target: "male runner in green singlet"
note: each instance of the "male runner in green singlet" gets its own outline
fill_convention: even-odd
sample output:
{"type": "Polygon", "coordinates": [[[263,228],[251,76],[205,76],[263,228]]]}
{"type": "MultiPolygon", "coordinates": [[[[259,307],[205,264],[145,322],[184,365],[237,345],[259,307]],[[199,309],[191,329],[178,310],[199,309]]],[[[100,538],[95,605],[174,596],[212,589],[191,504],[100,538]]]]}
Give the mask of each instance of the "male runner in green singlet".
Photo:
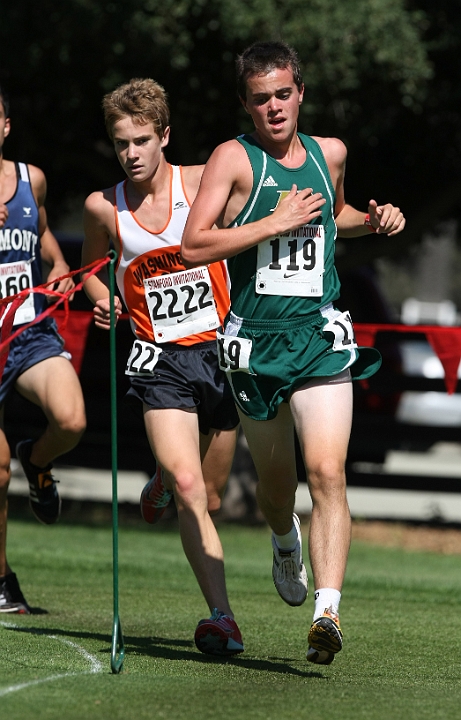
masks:
{"type": "Polygon", "coordinates": [[[330,664],[343,645],[338,611],[352,528],[346,494],[345,462],[352,418],[352,379],[367,378],[379,368],[381,358],[375,349],[357,347],[349,314],[337,311],[332,305],[339,295],[339,283],[334,264],[335,236],[350,237],[374,233],[394,235],[404,229],[405,221],[399,208],[370,201],[367,214],[345,203],[344,188],[346,148],[339,139],[307,136],[297,132],[297,122],[304,91],[297,54],[284,43],[272,42],[253,44],[237,60],[239,95],[256,128],[253,133],[221,144],[210,157],[183,235],[182,254],[187,267],[229,258],[231,282],[231,311],[223,334],[218,336],[222,366],[227,373],[258,475],[257,500],[272,530],[274,586],[289,605],[301,605],[307,597],[307,574],[303,563],[299,520],[293,511],[297,484],[293,434],[294,424],[303,454],[313,506],[308,545],[315,589],[315,610],[308,638],[307,660],[320,664],[330,664]]]}

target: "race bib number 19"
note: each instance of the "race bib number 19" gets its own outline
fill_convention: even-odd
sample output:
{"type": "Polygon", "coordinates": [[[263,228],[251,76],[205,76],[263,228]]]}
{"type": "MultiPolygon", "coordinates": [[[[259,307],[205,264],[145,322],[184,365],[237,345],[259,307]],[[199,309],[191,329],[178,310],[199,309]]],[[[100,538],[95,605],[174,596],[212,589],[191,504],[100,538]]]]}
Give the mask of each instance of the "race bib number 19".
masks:
{"type": "Polygon", "coordinates": [[[329,321],[323,328],[324,332],[330,332],[334,334],[334,340],[332,349],[335,351],[351,350],[358,347],[356,342],[351,318],[349,312],[345,312],[333,311],[332,316],[327,316],[329,321]]]}
{"type": "Polygon", "coordinates": [[[218,348],[219,368],[225,372],[230,372],[239,371],[251,374],[249,365],[252,346],[252,341],[248,339],[227,335],[217,332],[216,336],[218,348]]]}

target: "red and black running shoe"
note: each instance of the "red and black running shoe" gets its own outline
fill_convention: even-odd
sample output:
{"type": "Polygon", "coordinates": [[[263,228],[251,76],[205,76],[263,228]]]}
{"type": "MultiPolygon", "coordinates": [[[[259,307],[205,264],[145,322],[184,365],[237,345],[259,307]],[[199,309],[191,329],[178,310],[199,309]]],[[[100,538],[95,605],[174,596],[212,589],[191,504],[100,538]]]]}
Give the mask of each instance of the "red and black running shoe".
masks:
{"type": "Polygon", "coordinates": [[[222,656],[231,656],[243,652],[244,648],[241,633],[234,619],[215,609],[209,619],[203,619],[199,622],[195,632],[195,643],[198,649],[203,653],[222,656]]]}
{"type": "Polygon", "coordinates": [[[141,494],[140,501],[141,514],[144,520],[150,524],[155,524],[161,519],[173,496],[172,492],[166,489],[163,480],[163,470],[158,464],[156,472],[143,489],[141,494]]]}

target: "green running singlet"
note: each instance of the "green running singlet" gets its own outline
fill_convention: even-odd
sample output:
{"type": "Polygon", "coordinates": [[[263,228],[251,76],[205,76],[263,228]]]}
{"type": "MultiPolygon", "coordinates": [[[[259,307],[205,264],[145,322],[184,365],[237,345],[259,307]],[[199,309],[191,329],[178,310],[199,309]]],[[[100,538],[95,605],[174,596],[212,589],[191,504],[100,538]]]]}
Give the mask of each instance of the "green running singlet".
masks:
{"type": "Polygon", "coordinates": [[[332,302],[339,297],[340,284],[334,264],[335,243],[337,232],[334,216],[335,195],[327,165],[318,143],[309,136],[298,134],[307,152],[306,160],[300,168],[286,168],[264,151],[252,137],[244,136],[238,138],[248,155],[253,171],[253,187],[248,201],[231,226],[244,225],[268,216],[295,183],[299,190],[312,187],[313,193],[321,192],[326,200],[321,216],[308,225],[268,239],[228,260],[231,283],[231,312],[226,321],[224,334],[217,333],[221,369],[226,372],[237,404],[244,413],[255,420],[269,420],[276,416],[278,404],[289,399],[292,393],[315,377],[332,377],[350,369],[352,379],[364,379],[375,373],[381,365],[381,356],[375,348],[358,348],[349,313],[336,310],[332,302]]]}

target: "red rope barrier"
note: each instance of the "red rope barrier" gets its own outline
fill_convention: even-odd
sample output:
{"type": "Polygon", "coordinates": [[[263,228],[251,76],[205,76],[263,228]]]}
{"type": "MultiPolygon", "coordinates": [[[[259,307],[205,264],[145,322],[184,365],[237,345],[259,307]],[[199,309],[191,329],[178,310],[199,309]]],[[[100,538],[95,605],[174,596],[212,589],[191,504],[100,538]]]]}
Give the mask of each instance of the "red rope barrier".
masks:
{"type": "MultiPolygon", "coordinates": [[[[52,285],[80,273],[89,271],[87,277],[94,275],[110,262],[110,258],[106,257],[77,270],[71,272],[35,288],[25,290],[15,295],[0,299],[0,322],[3,318],[0,337],[0,383],[7,357],[9,344],[26,329],[36,324],[46,317],[54,313],[59,321],[59,331],[63,336],[73,356],[73,363],[78,373],[83,358],[89,326],[93,317],[92,313],[87,311],[73,312],[71,326],[67,328],[69,317],[69,297],[83,288],[83,281],[79,282],[72,290],[62,293],[49,289],[47,285],[52,285]],[[38,292],[58,298],[57,301],[31,322],[22,326],[15,332],[11,334],[15,312],[24,301],[30,292],[38,292]],[[57,308],[64,302],[64,311],[57,308]]],[[[440,360],[445,374],[445,384],[448,394],[455,393],[458,380],[458,370],[461,360],[461,327],[447,327],[427,325],[410,326],[398,324],[356,323],[354,329],[358,345],[372,347],[375,343],[377,334],[383,332],[412,333],[424,334],[427,340],[440,360]]],[[[120,316],[119,320],[129,320],[129,315],[125,313],[120,316]]]]}
{"type": "Polygon", "coordinates": [[[69,297],[83,288],[84,282],[80,281],[71,289],[63,293],[48,288],[49,285],[53,285],[77,274],[88,271],[87,277],[94,275],[110,262],[110,258],[107,257],[103,259],[99,259],[84,267],[61,276],[39,286],[26,289],[14,295],[0,299],[0,320],[3,319],[0,336],[0,383],[8,356],[9,346],[14,339],[27,329],[38,323],[55,312],[60,305],[64,302],[64,317],[62,325],[62,331],[66,327],[69,314],[69,297]],[[15,313],[29,295],[31,293],[41,293],[58,299],[32,321],[18,328],[15,332],[11,333],[13,326],[15,313]]]}

